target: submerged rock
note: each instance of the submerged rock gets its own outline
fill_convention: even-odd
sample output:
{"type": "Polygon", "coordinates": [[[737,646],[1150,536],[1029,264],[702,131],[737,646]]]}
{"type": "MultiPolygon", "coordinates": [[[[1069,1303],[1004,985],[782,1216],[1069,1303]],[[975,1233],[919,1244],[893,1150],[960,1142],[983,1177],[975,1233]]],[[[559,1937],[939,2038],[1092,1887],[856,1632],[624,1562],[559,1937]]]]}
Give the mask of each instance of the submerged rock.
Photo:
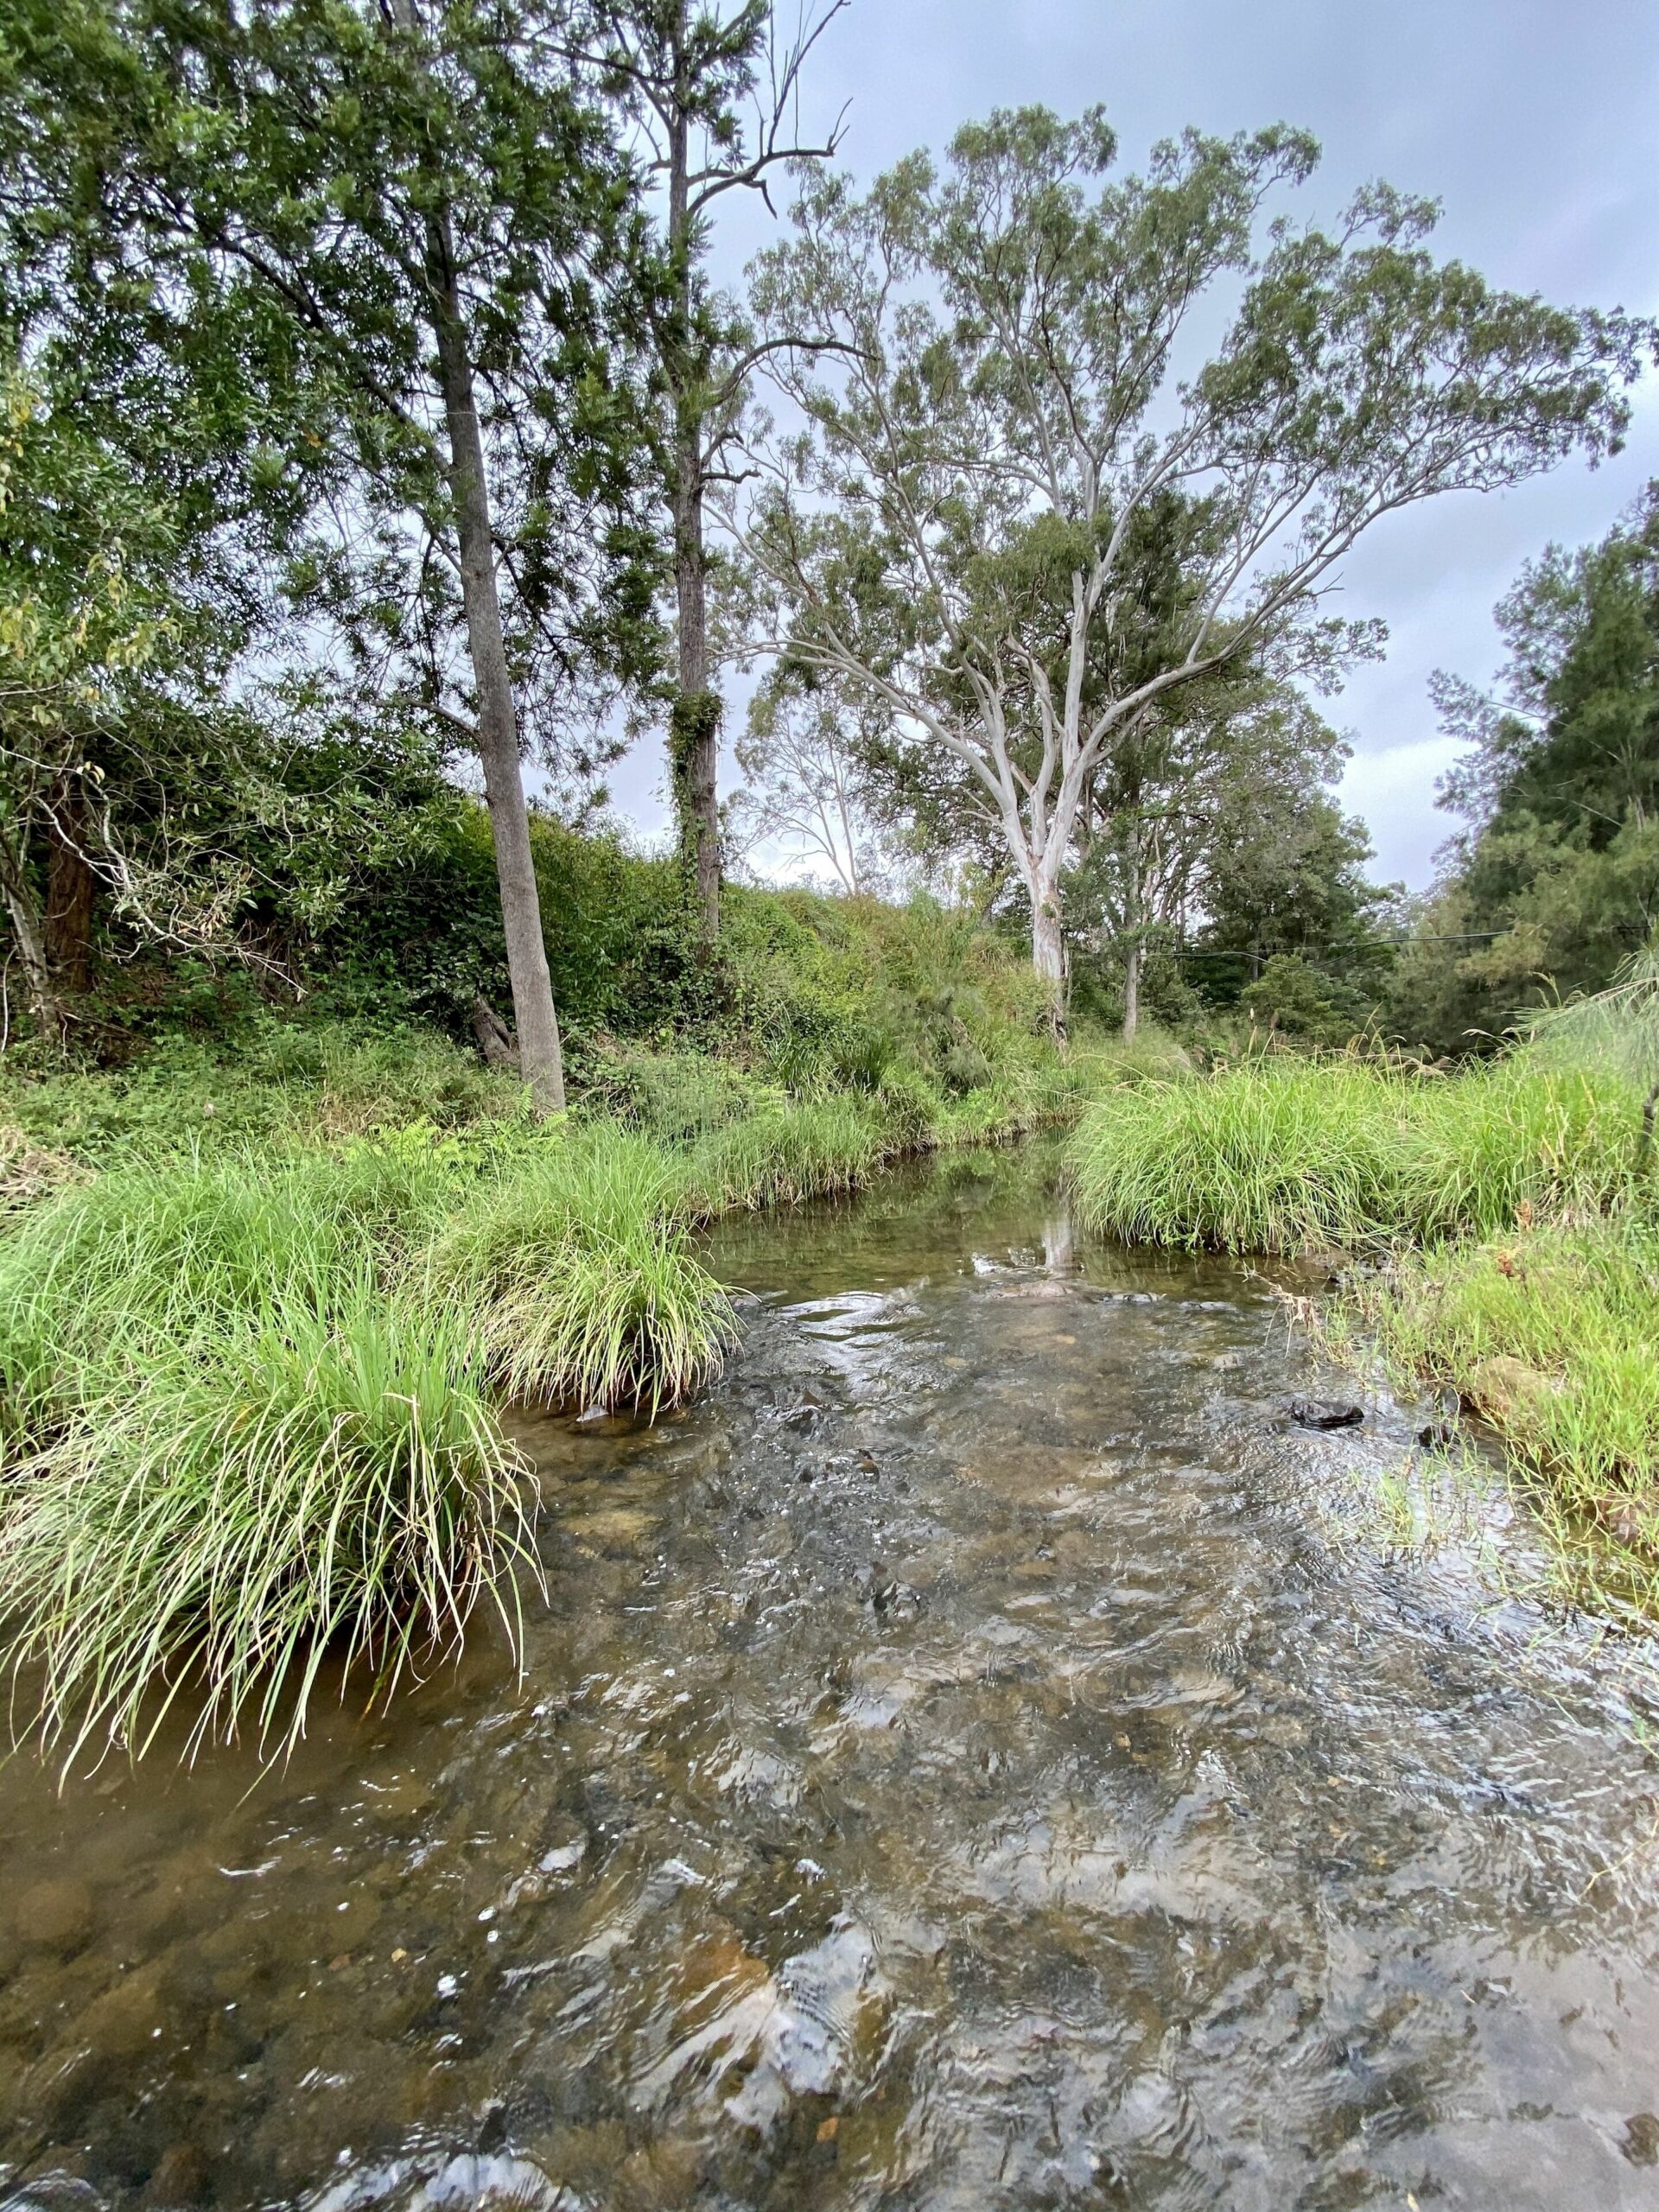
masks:
{"type": "Polygon", "coordinates": [[[166,2147],[141,2193],[140,2202],[147,2212],[175,2212],[206,2202],[212,2193],[212,2176],[207,2159],[200,2149],[189,2141],[176,2141],[166,2147]]]}
{"type": "Polygon", "coordinates": [[[1360,1425],[1364,1418],[1363,1408],[1351,1402],[1309,1399],[1298,1396],[1292,1400],[1289,1417],[1296,1425],[1311,1429],[1326,1431],[1360,1425]]]}
{"type": "Polygon", "coordinates": [[[79,1950],[92,1936],[96,1918],[94,1897],[88,1885],[69,1878],[49,1878],[37,1882],[24,1891],[17,1903],[16,1926],[23,1943],[67,1956],[79,1950]]]}
{"type": "Polygon", "coordinates": [[[843,2094],[869,2065],[880,2009],[880,1992],[874,1942],[861,1925],[841,1918],[822,1942],[785,1961],[767,1988],[769,2000],[756,2042],[756,2064],[740,2090],[727,2101],[726,2111],[737,2124],[767,2131],[775,2125],[791,2100],[843,2094]]]}
{"type": "Polygon", "coordinates": [[[1656,1525],[1659,1523],[1659,1492],[1650,1490],[1635,1493],[1611,1492],[1595,1498],[1591,1510],[1595,1522],[1621,1544],[1636,1545],[1650,1541],[1656,1525]]]}

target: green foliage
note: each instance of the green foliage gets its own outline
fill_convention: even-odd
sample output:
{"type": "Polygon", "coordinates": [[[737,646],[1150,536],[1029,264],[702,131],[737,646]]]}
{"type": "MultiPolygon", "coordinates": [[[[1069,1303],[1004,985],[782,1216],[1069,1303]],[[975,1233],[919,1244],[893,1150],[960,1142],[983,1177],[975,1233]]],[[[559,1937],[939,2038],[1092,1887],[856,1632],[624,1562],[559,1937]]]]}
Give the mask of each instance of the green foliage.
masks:
{"type": "Polygon", "coordinates": [[[1659,488],[1650,487],[1642,504],[1599,544],[1570,555],[1555,547],[1528,569],[1497,613],[1510,651],[1494,698],[1451,677],[1438,680],[1443,724],[1469,747],[1446,782],[1442,802],[1465,816],[1471,827],[1452,847],[1448,870],[1422,915],[1419,939],[1402,960],[1391,993],[1390,1025],[1402,1039],[1450,1052],[1482,1045],[1532,1008],[1602,988],[1652,938],[1659,899],[1659,488]]]}
{"type": "Polygon", "coordinates": [[[40,1693],[31,1718],[45,1738],[66,1743],[66,1764],[103,1740],[142,1755],[175,1703],[193,1713],[188,1747],[251,1725],[262,1742],[293,1743],[325,1666],[365,1669],[384,1696],[407,1674],[454,1649],[476,1601],[488,1596],[512,1634],[517,1630],[519,1575],[536,1571],[524,1534],[518,1466],[480,1395],[468,1330],[457,1313],[389,1304],[367,1274],[353,1270],[308,1286],[261,1284],[257,1303],[204,1340],[194,1332],[149,1341],[138,1377],[89,1396],[34,1455],[17,1463],[0,1529],[0,1563],[15,1623],[7,1662],[40,1693]]]}
{"type": "Polygon", "coordinates": [[[1073,1142],[1072,1169],[1085,1215],[1096,1228],[1129,1239],[1267,1252],[1500,1231],[1531,1212],[1605,1206],[1627,1187],[1636,1154],[1640,1097],[1620,1078],[1515,1058],[1455,1078],[1433,1078],[1363,1059],[1260,1059],[1202,1080],[1111,1091],[1087,1114],[1073,1142]]]}
{"type": "Polygon", "coordinates": [[[436,1031],[406,1022],[279,1019],[264,1007],[235,1007],[222,1029],[194,1027],[164,1035],[124,1067],[111,1071],[75,1066],[35,1074],[0,1060],[0,1117],[38,1145],[60,1147],[92,1164],[219,1154],[244,1145],[356,1135],[422,1123],[440,1130],[512,1122],[523,1111],[520,1087],[436,1031]]]}
{"type": "Polygon", "coordinates": [[[1341,1004],[1329,977],[1294,954],[1275,953],[1239,995],[1238,1004],[1252,1022],[1268,1031],[1313,1046],[1333,1046],[1344,1045],[1354,1035],[1357,1024],[1352,1003],[1341,1004]]]}

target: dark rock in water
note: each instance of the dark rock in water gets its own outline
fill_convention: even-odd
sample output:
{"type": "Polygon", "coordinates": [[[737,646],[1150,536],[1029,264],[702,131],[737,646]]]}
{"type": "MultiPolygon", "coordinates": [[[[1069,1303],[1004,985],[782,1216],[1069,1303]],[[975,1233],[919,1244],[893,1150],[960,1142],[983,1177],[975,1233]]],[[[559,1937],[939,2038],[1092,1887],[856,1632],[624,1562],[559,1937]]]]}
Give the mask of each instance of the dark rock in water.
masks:
{"type": "Polygon", "coordinates": [[[818,1408],[813,1404],[804,1404],[785,1414],[783,1419],[783,1426],[793,1433],[803,1433],[809,1432],[817,1424],[818,1408]]]}
{"type": "Polygon", "coordinates": [[[893,1619],[915,1620],[925,1609],[925,1600],[922,1593],[912,1586],[895,1581],[885,1592],[877,1596],[874,1602],[877,1613],[893,1619]]]}
{"type": "Polygon", "coordinates": [[[71,1879],[46,1879],[25,1889],[17,1901],[16,1929],[24,1942],[69,1957],[83,1948],[93,1931],[96,1916],[94,1897],[88,1885],[71,1879]]]}
{"type": "Polygon", "coordinates": [[[878,1615],[902,1619],[915,1619],[924,1609],[925,1601],[921,1592],[892,1575],[879,1561],[871,1561],[857,1569],[853,1579],[861,1598],[878,1615]]]}
{"type": "Polygon", "coordinates": [[[1444,1452],[1451,1450],[1456,1442],[1456,1431],[1452,1425],[1444,1421],[1427,1424],[1418,1432],[1417,1441],[1422,1448],[1444,1452]]]}
{"type": "Polygon", "coordinates": [[[1298,1426],[1316,1430],[1332,1430],[1359,1425],[1364,1419],[1363,1409],[1357,1404],[1315,1400],[1297,1397],[1291,1402],[1290,1418],[1298,1426]]]}
{"type": "Polygon", "coordinates": [[[195,2145],[181,2140],[167,2146],[143,2190],[140,2202],[149,2212],[179,2212],[181,2209],[203,2203],[210,2195],[212,2177],[206,2158],[195,2145]]]}

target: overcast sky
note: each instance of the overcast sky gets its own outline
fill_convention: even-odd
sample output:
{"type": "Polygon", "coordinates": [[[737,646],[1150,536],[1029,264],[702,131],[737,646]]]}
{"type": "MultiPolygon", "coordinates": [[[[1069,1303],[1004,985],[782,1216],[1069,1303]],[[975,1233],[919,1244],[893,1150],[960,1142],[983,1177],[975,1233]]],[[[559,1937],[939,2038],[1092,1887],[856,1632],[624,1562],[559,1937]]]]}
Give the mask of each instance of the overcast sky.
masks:
{"type": "MultiPolygon", "coordinates": [[[[1040,101],[1066,113],[1101,101],[1118,134],[1122,162],[1138,168],[1153,142],[1190,124],[1221,134],[1282,120],[1313,130],[1324,147],[1323,164],[1297,200],[1310,214],[1333,215],[1356,185],[1376,175],[1445,204],[1438,249],[1471,262],[1496,283],[1566,303],[1659,312],[1659,0],[853,0],[812,56],[803,123],[818,129],[847,103],[843,163],[865,179],[918,145],[941,149],[957,124],[997,106],[1040,101]]],[[[1450,821],[1433,806],[1433,785],[1452,750],[1437,735],[1426,683],[1437,666],[1485,679],[1499,652],[1491,611],[1522,563],[1554,538],[1573,544],[1601,535],[1659,467],[1659,385],[1649,380],[1624,453],[1594,473],[1573,464],[1505,496],[1453,495],[1379,524],[1346,567],[1347,612],[1382,616],[1392,635],[1387,662],[1359,671],[1325,710],[1356,747],[1343,798],[1371,827],[1379,875],[1421,887],[1450,821]]],[[[620,808],[646,830],[662,823],[660,747],[649,737],[612,780],[620,808]]],[[[734,209],[716,251],[728,282],[768,229],[763,214],[734,209]]]]}

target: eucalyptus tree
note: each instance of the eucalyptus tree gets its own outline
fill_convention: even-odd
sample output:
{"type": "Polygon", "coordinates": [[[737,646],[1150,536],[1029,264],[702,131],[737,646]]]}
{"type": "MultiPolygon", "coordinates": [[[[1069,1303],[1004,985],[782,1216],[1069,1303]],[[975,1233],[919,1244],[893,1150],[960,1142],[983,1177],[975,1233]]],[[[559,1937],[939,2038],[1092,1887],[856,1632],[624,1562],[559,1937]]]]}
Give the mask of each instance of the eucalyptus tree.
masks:
{"type": "Polygon", "coordinates": [[[1649,331],[1622,315],[1568,311],[1494,289],[1472,270],[1429,252],[1434,208],[1378,185],[1363,190],[1332,231],[1269,219],[1269,202],[1306,182],[1318,156],[1309,137],[1281,127],[1225,141],[1192,132],[1156,149],[1145,175],[1111,177],[1116,141],[1098,110],[1071,124],[1029,108],[961,130],[942,171],[918,154],[859,194],[839,175],[809,179],[791,237],[758,259],[752,303],[761,338],[810,328],[839,341],[834,356],[780,348],[768,365],[788,404],[779,428],[754,448],[764,483],[726,508],[729,525],[763,586],[752,643],[883,704],[905,743],[953,759],[1030,899],[1034,967],[1058,991],[1065,971],[1060,889],[1090,777],[1113,736],[1176,691],[1252,657],[1276,677],[1325,680],[1377,633],[1329,611],[1346,553],[1383,516],[1445,491],[1502,489],[1580,450],[1593,460],[1617,446],[1649,331]],[[1191,518],[1179,593],[1147,617],[1132,547],[1149,513],[1173,499],[1191,518]],[[1205,359],[1198,325],[1221,331],[1205,359]]]}
{"type": "Polygon", "coordinates": [[[521,1071],[543,1111],[563,1103],[561,1046],[541,928],[521,761],[527,735],[555,738],[577,721],[600,676],[632,676],[651,660],[656,570],[643,481],[642,294],[651,279],[635,181],[607,114],[556,50],[566,15],[556,1],[269,0],[237,10],[178,0],[23,0],[7,92],[50,148],[39,220],[57,233],[61,283],[39,307],[24,344],[69,351],[103,320],[118,333],[137,328],[197,416],[230,410],[245,425],[252,521],[280,523],[266,542],[299,606],[333,624],[359,665],[409,690],[480,762],[493,830],[521,1071]]]}
{"type": "Polygon", "coordinates": [[[841,889],[852,895],[875,892],[889,880],[873,806],[869,735],[853,724],[843,703],[831,692],[799,694],[787,690],[759,692],[752,703],[748,726],[735,749],[743,786],[726,806],[726,840],[750,851],[765,841],[781,844],[796,859],[825,867],[841,889]]]}
{"type": "Polygon", "coordinates": [[[669,753],[681,855],[705,938],[718,934],[721,849],[717,767],[722,702],[715,685],[709,627],[705,510],[710,486],[731,480],[727,459],[751,372],[769,351],[793,342],[789,332],[755,343],[709,284],[707,261],[715,203],[735,190],[766,197],[773,175],[783,166],[832,158],[839,141],[839,124],[817,146],[801,142],[794,125],[803,72],[812,48],[848,0],[825,0],[802,13],[793,36],[780,35],[773,0],[593,0],[591,18],[577,48],[645,137],[647,171],[665,198],[667,270],[653,320],[654,344],[669,410],[663,483],[671,524],[677,628],[677,677],[670,709],[669,753]]]}

